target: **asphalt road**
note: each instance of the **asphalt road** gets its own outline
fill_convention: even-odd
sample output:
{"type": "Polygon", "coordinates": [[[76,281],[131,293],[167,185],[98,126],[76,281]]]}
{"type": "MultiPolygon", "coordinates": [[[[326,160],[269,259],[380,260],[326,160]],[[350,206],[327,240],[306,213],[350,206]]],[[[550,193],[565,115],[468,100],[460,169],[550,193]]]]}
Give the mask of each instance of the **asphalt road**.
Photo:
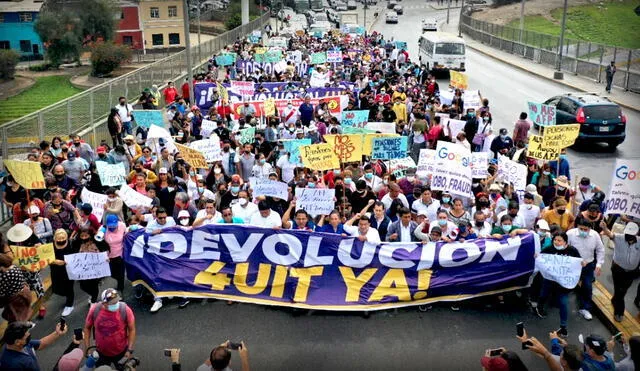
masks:
{"type": "MultiPolygon", "coordinates": [[[[193,370],[207,357],[213,346],[228,339],[247,342],[252,368],[258,370],[379,370],[401,369],[460,370],[480,369],[479,359],[486,349],[502,346],[516,350],[531,370],[544,369],[544,363],[526,351],[520,350],[515,338],[515,323],[524,321],[530,334],[544,340],[548,331],[558,328],[559,318],[556,308],[549,308],[549,317],[543,320],[534,316],[521,300],[510,294],[506,305],[500,306],[490,299],[465,302],[456,313],[443,303],[424,313],[414,308],[375,312],[368,320],[355,313],[321,312],[298,316],[283,308],[244,304],[228,305],[221,301],[194,301],[186,309],[178,309],[176,301],[166,304],[156,315],[148,312],[151,302],[140,303],[134,299],[131,288],[127,287],[124,298],[133,308],[136,315],[138,334],[135,355],[142,359],[141,370],[170,370],[170,363],[163,355],[163,348],[178,347],[182,348],[182,362],[185,370],[193,370]]],[[[568,90],[561,85],[540,79],[469,50],[467,56],[471,87],[479,89],[490,100],[496,126],[509,128],[528,100],[540,101],[547,97],[568,90]]],[[[640,119],[637,112],[626,112],[630,123],[627,134],[629,138],[614,155],[603,149],[571,150],[569,156],[574,174],[589,175],[595,183],[607,188],[615,157],[639,157],[640,153],[632,147],[640,129],[635,125],[640,119]]],[[[432,12],[420,0],[404,0],[405,12],[398,25],[385,25],[382,17],[373,28],[408,43],[411,57],[415,57],[421,18],[431,15],[443,20],[446,11],[432,12]]],[[[597,333],[608,336],[609,332],[599,320],[585,321],[576,312],[575,298],[571,295],[569,323],[570,341],[577,342],[577,334],[597,333]]],[[[49,303],[49,315],[33,329],[34,339],[47,334],[53,327],[63,306],[63,298],[53,297],[49,303]]],[[[69,335],[48,349],[38,353],[42,369],[50,369],[71,339],[69,335]]],[[[76,309],[67,319],[71,329],[81,326],[87,313],[87,297],[76,285],[76,309]]],[[[238,358],[236,354],[232,358],[232,368],[240,370],[238,358]]],[[[600,280],[611,286],[607,268],[600,280]]],[[[116,284],[112,279],[106,279],[101,288],[116,284]]],[[[447,81],[442,79],[440,86],[447,86],[447,81]]]]}

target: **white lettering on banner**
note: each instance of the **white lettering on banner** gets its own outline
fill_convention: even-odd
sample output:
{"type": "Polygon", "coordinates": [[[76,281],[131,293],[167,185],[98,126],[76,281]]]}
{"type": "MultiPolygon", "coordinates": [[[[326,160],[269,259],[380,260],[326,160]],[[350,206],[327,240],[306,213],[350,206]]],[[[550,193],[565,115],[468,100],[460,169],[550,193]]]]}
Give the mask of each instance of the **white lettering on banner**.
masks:
{"type": "Polygon", "coordinates": [[[82,189],[81,195],[81,199],[83,203],[88,203],[93,207],[92,213],[97,217],[98,221],[102,221],[103,216],[104,212],[104,206],[106,203],[108,198],[107,195],[100,194],[98,193],[92,192],[85,188],[82,189]]]}
{"type": "Polygon", "coordinates": [[[471,152],[466,148],[459,144],[451,143],[443,141],[438,141],[435,156],[435,160],[438,165],[434,167],[433,175],[431,181],[431,188],[434,190],[448,191],[453,194],[464,197],[474,197],[471,190],[472,174],[470,163],[471,152]]]}
{"type": "Polygon", "coordinates": [[[216,122],[211,120],[203,119],[201,125],[201,135],[205,138],[210,136],[217,127],[217,123],[216,122]]]}
{"type": "Polygon", "coordinates": [[[94,279],[111,276],[110,266],[109,265],[107,252],[102,252],[98,253],[80,253],[65,255],[64,257],[66,270],[70,280],[83,280],[94,279]]]}
{"type": "Polygon", "coordinates": [[[96,169],[100,178],[102,185],[107,186],[120,186],[126,183],[126,170],[124,166],[124,163],[110,164],[104,161],[95,161],[96,169]]]}
{"type": "Polygon", "coordinates": [[[635,217],[640,219],[640,160],[617,159],[613,171],[609,194],[606,200],[606,210],[605,214],[622,214],[635,217]]]}
{"type": "Polygon", "coordinates": [[[472,108],[477,109],[481,107],[481,102],[479,94],[477,90],[475,91],[465,90],[463,93],[463,106],[465,111],[472,108]]]}
{"type": "Polygon", "coordinates": [[[535,261],[535,269],[539,271],[545,279],[546,279],[556,282],[566,289],[572,289],[576,287],[580,279],[583,259],[564,255],[548,254],[539,254],[535,261]]]}
{"type": "Polygon", "coordinates": [[[328,215],[335,209],[335,189],[313,189],[296,187],[295,191],[296,201],[296,210],[303,209],[312,216],[323,215],[328,215]]]}
{"type": "MultiPolygon", "coordinates": [[[[256,71],[264,70],[265,74],[272,75],[278,63],[274,63],[268,62],[263,63],[252,61],[244,61],[241,66],[238,70],[238,73],[244,74],[246,76],[250,76],[256,71]]],[[[295,75],[302,77],[306,74],[308,68],[308,64],[303,61],[294,63],[295,75]]],[[[213,93],[213,91],[210,92],[213,93]]]]}
{"type": "MultiPolygon", "coordinates": [[[[419,271],[432,268],[437,256],[438,264],[443,267],[461,266],[477,262],[483,264],[490,263],[499,255],[501,260],[507,262],[516,261],[523,238],[529,236],[533,237],[536,252],[540,247],[539,240],[531,233],[502,240],[489,240],[485,239],[471,240],[464,243],[455,242],[441,244],[440,248],[432,242],[426,244],[416,243],[383,243],[379,245],[366,242],[357,254],[352,254],[355,238],[347,238],[342,240],[334,256],[319,256],[319,248],[322,244],[322,234],[310,236],[304,254],[297,248],[303,244],[295,235],[283,233],[272,234],[266,237],[264,233],[250,233],[242,244],[238,241],[239,236],[246,236],[246,233],[228,233],[216,234],[196,229],[190,242],[183,234],[167,231],[157,235],[141,235],[137,237],[132,247],[131,257],[144,259],[145,252],[173,260],[187,255],[189,259],[219,259],[221,247],[218,242],[223,241],[234,264],[246,262],[254,251],[261,250],[267,259],[274,264],[282,264],[284,258],[287,265],[293,265],[299,262],[307,266],[336,264],[335,257],[343,265],[354,268],[363,268],[370,264],[377,253],[381,265],[391,268],[414,268],[419,271]],[[290,251],[283,255],[283,251],[276,252],[272,250],[279,243],[287,245],[290,251]],[[420,249],[420,259],[416,265],[409,256],[415,249],[420,249]],[[465,251],[465,258],[461,261],[455,251],[465,251]],[[393,252],[400,249],[408,252],[396,255],[393,252]],[[482,249],[475,241],[485,244],[482,249]]],[[[238,225],[239,230],[246,228],[238,225]]]]}
{"type": "Polygon", "coordinates": [[[230,89],[242,96],[253,96],[253,95],[255,91],[254,82],[252,81],[244,81],[232,80],[231,83],[230,89]]]}
{"type": "Polygon", "coordinates": [[[268,179],[260,178],[250,177],[249,182],[253,191],[254,200],[258,196],[266,196],[278,198],[284,200],[288,200],[288,186],[286,183],[272,180],[268,179]]]}
{"type": "Polygon", "coordinates": [[[417,166],[416,174],[418,177],[425,178],[432,174],[434,170],[435,162],[435,155],[436,151],[431,149],[421,149],[420,151],[419,158],[417,166]]]}
{"type": "Polygon", "coordinates": [[[524,165],[511,160],[505,156],[499,156],[498,167],[498,179],[501,179],[505,182],[509,183],[513,183],[515,191],[524,191],[526,187],[527,167],[524,165]]]}
{"type": "Polygon", "coordinates": [[[122,185],[118,192],[118,195],[127,206],[131,208],[150,208],[152,203],[152,199],[148,197],[137,192],[125,184],[126,185],[122,185]]]}
{"type": "Polygon", "coordinates": [[[470,157],[471,161],[472,178],[484,178],[488,176],[488,165],[489,167],[488,152],[472,152],[470,157]]]}
{"type": "Polygon", "coordinates": [[[190,143],[189,147],[196,150],[200,152],[204,155],[206,161],[212,163],[210,162],[222,161],[222,156],[220,144],[220,140],[218,136],[214,134],[209,137],[209,139],[198,140],[190,143]]]}

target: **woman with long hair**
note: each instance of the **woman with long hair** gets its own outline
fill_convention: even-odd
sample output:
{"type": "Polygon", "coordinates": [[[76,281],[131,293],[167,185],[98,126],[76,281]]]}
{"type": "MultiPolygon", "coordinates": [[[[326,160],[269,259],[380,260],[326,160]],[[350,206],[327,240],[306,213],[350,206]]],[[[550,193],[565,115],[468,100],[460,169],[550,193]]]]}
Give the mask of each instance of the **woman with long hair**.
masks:
{"type": "Polygon", "coordinates": [[[55,260],[50,263],[50,267],[53,293],[65,297],[65,306],[62,312],[61,316],[66,317],[74,310],[74,301],[75,297],[74,292],[74,287],[75,281],[70,280],[66,270],[64,256],[70,254],[77,253],[73,249],[69,240],[67,231],[63,229],[57,229],[54,234],[53,242],[54,246],[55,260]]]}
{"type": "Polygon", "coordinates": [[[123,145],[122,130],[123,126],[117,108],[112,108],[107,119],[107,124],[110,135],[113,143],[113,147],[116,147],[118,144],[123,145]]]}

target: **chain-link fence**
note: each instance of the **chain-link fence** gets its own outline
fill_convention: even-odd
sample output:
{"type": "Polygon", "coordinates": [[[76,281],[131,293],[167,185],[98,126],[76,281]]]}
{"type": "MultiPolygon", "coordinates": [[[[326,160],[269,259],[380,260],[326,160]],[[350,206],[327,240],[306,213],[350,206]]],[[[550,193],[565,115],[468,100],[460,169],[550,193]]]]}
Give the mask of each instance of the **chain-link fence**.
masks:
{"type": "Polygon", "coordinates": [[[566,38],[561,46],[559,36],[549,35],[491,23],[474,19],[468,11],[462,15],[461,26],[462,31],[473,39],[496,48],[513,54],[520,55],[535,62],[551,66],[555,68],[560,67],[563,71],[586,77],[601,83],[606,83],[606,68],[612,60],[616,62],[617,70],[614,76],[613,85],[628,90],[640,93],[640,50],[623,48],[568,38],[566,38]],[[560,48],[563,56],[560,58],[560,48]]]}
{"type": "MultiPolygon", "coordinates": [[[[50,140],[55,136],[67,136],[72,133],[78,133],[94,147],[104,140],[110,139],[106,124],[106,117],[121,95],[129,101],[135,101],[143,89],[155,84],[163,89],[167,81],[185,81],[187,74],[186,50],[177,53],[129,73],[89,89],[83,92],[0,126],[0,137],[2,141],[1,156],[5,158],[27,152],[27,149],[45,139],[50,140]]],[[[198,47],[191,47],[191,57],[195,71],[202,69],[215,52],[256,30],[260,30],[270,20],[268,12],[253,21],[217,36],[213,39],[203,42],[200,46],[203,60],[198,60],[198,47]]]]}

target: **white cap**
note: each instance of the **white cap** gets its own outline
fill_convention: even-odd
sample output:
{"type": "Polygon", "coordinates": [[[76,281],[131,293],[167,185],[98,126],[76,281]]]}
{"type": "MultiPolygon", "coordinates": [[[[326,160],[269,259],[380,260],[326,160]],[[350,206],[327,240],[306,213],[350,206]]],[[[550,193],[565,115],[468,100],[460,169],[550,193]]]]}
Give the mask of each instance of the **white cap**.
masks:
{"type": "Polygon", "coordinates": [[[537,188],[534,184],[530,184],[526,186],[525,190],[526,192],[534,195],[537,194],[537,188]]]}
{"type": "Polygon", "coordinates": [[[168,172],[167,168],[163,167],[161,167],[158,171],[159,174],[167,174],[168,172]]]}
{"type": "Polygon", "coordinates": [[[190,218],[190,215],[188,211],[186,210],[181,210],[178,215],[178,219],[183,218],[190,218]]]}
{"type": "Polygon", "coordinates": [[[40,214],[40,210],[38,206],[34,205],[31,205],[29,208],[29,213],[30,215],[37,214],[39,215],[40,214]]]}
{"type": "Polygon", "coordinates": [[[639,227],[635,222],[630,222],[625,226],[624,233],[624,234],[633,235],[633,236],[637,235],[640,228],[639,227]]]}
{"type": "Polygon", "coordinates": [[[550,227],[547,221],[543,219],[541,219],[537,221],[536,225],[538,228],[539,229],[549,231],[550,229],[550,227]]]}

